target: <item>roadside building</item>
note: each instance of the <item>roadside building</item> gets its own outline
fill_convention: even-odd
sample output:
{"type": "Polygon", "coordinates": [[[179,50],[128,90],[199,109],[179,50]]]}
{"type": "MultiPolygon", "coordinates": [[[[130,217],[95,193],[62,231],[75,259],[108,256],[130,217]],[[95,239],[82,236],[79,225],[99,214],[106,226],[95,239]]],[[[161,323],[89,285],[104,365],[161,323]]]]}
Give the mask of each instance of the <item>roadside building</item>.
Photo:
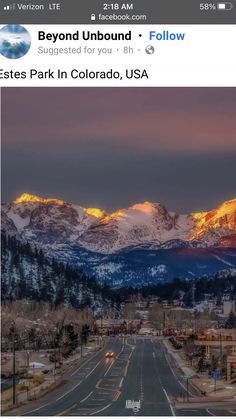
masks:
{"type": "Polygon", "coordinates": [[[222,365],[223,359],[225,356],[227,366],[226,370],[227,380],[229,382],[236,378],[236,329],[208,329],[194,341],[195,345],[204,349],[206,359],[211,360],[213,355],[218,354],[220,361],[220,369],[222,369],[222,365]]]}
{"type": "Polygon", "coordinates": [[[236,314],[236,301],[223,301],[223,313],[226,317],[227,316],[230,314],[231,311],[233,314],[236,314]]]}

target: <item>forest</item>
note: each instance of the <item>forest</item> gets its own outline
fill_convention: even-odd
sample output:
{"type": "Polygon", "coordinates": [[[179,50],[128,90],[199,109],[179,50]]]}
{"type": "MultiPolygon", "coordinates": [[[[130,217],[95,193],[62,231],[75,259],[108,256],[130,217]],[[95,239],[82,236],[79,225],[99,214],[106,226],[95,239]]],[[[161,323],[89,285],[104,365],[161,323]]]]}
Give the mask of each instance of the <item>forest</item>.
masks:
{"type": "Polygon", "coordinates": [[[77,309],[82,309],[89,307],[95,311],[103,309],[105,305],[109,305],[119,312],[120,304],[130,299],[132,295],[140,294],[144,297],[151,296],[158,296],[160,301],[180,299],[185,307],[193,307],[196,303],[211,298],[216,298],[220,307],[223,297],[236,299],[236,276],[230,270],[210,277],[204,276],[194,280],[181,279],[177,278],[171,282],[160,282],[155,285],[148,285],[141,288],[128,288],[112,289],[108,283],[100,283],[96,278],[85,275],[83,271],[77,267],[46,257],[42,249],[38,249],[27,243],[23,243],[16,239],[3,233],[1,237],[2,247],[2,287],[1,296],[3,301],[7,300],[11,301],[25,299],[48,302],[56,307],[61,304],[66,304],[77,309]]]}

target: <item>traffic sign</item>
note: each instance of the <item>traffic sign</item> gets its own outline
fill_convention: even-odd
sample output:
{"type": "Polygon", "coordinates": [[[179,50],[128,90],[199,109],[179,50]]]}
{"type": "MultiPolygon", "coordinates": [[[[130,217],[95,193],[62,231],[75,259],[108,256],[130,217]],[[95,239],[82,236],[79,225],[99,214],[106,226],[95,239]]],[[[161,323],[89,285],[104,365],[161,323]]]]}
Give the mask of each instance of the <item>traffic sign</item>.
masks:
{"type": "Polygon", "coordinates": [[[184,375],[184,377],[190,379],[188,378],[192,378],[193,375],[191,373],[187,372],[185,372],[184,375]]]}
{"type": "Polygon", "coordinates": [[[220,371],[216,370],[215,371],[211,371],[211,377],[216,380],[220,378],[220,371]]]}
{"type": "Polygon", "coordinates": [[[184,375],[184,379],[187,380],[191,379],[193,376],[191,373],[187,372],[185,372],[184,375]]]}

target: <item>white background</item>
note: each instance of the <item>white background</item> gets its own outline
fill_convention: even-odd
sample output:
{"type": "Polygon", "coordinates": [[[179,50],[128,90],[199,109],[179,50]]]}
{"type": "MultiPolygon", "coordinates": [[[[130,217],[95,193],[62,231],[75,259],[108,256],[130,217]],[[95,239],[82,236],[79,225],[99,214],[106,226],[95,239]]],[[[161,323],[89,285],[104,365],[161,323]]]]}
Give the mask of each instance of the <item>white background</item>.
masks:
{"type": "Polygon", "coordinates": [[[235,52],[236,30],[236,25],[100,25],[96,26],[82,25],[24,25],[30,33],[32,41],[31,49],[24,57],[14,60],[7,59],[0,55],[0,68],[6,71],[27,71],[31,68],[43,71],[60,69],[69,73],[73,68],[83,71],[87,68],[91,71],[106,71],[111,69],[124,73],[124,69],[137,68],[141,70],[146,69],[150,78],[136,79],[110,80],[70,79],[65,80],[29,79],[0,79],[0,86],[7,86],[236,86],[236,56],[235,52]],[[132,41],[58,41],[54,43],[50,41],[38,41],[38,34],[40,30],[57,33],[65,32],[72,33],[79,30],[80,34],[84,30],[107,32],[123,32],[132,31],[132,41]],[[53,56],[38,54],[38,46],[60,48],[87,46],[91,48],[105,47],[113,49],[113,53],[100,55],[95,54],[67,55],[53,56]],[[172,32],[186,32],[185,41],[163,41],[149,40],[149,32],[152,30],[159,32],[167,31],[172,32]],[[144,48],[148,45],[153,45],[156,49],[154,55],[147,55],[144,48]],[[123,46],[131,46],[134,50],[134,54],[123,54],[123,46]],[[141,32],[143,37],[138,37],[141,32]]]}

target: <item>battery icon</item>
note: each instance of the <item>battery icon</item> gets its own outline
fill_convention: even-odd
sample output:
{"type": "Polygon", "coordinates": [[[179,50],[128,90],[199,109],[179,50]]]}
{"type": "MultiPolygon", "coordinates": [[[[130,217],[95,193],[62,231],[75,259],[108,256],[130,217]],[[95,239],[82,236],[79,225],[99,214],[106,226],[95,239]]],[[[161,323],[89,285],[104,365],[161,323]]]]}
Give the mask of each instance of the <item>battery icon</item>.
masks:
{"type": "Polygon", "coordinates": [[[217,6],[218,10],[231,10],[233,8],[233,4],[230,2],[226,2],[222,3],[217,3],[217,6]]]}

